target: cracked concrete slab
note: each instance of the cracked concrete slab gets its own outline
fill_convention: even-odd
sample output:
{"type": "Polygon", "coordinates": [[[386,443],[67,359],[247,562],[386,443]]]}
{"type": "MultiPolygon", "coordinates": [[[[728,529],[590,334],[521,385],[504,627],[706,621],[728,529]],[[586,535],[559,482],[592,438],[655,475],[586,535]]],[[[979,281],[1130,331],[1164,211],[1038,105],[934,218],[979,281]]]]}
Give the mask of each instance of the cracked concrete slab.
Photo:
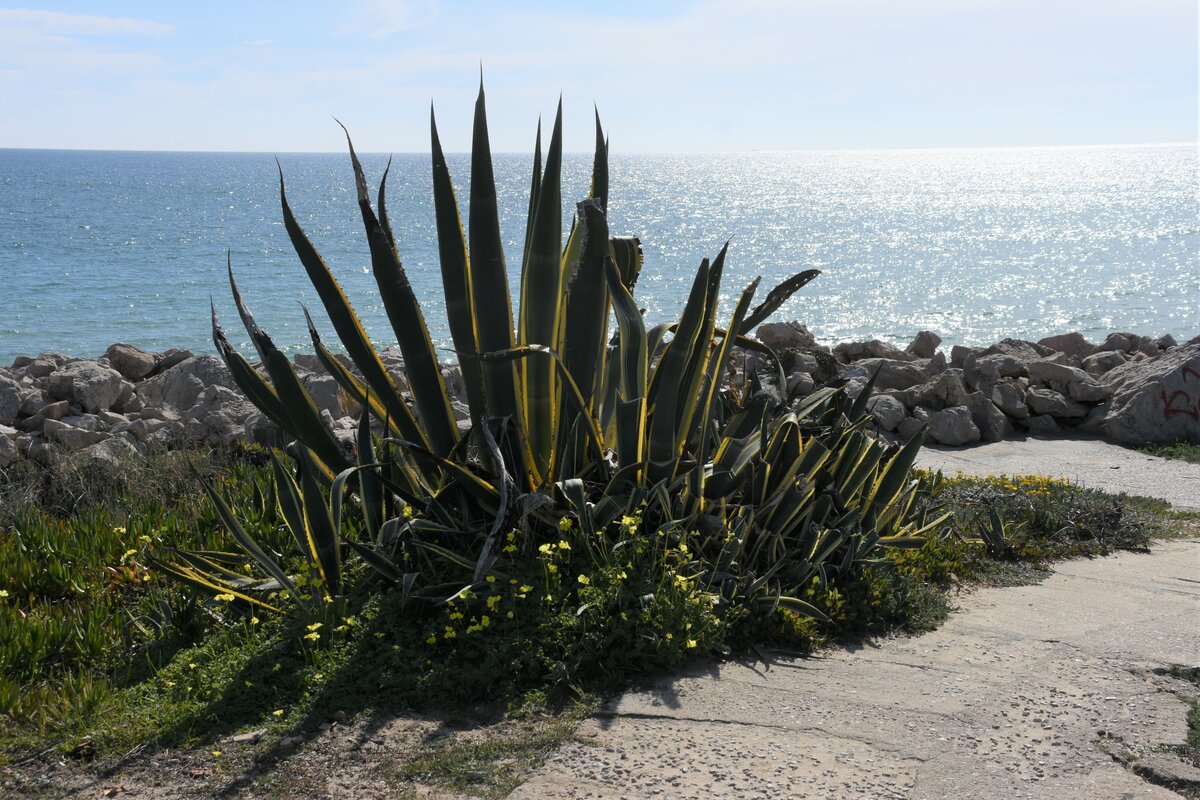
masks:
{"type": "Polygon", "coordinates": [[[1164,459],[1097,439],[1079,438],[1042,439],[1030,437],[958,448],[925,445],[918,457],[917,466],[951,475],[957,472],[980,476],[1025,473],[1034,473],[1069,479],[1089,488],[1163,499],[1180,509],[1200,511],[1200,465],[1172,459],[1164,459]]]}
{"type": "Polygon", "coordinates": [[[962,608],[939,631],[916,638],[896,638],[802,659],[778,656],[768,662],[711,664],[616,698],[510,797],[523,800],[563,798],[1033,798],[1072,800],[1179,798],[1174,792],[1144,780],[1115,759],[1156,758],[1167,747],[1184,742],[1186,706],[1171,690],[1170,680],[1151,671],[1166,664],[1200,665],[1200,541],[1172,541],[1150,553],[1065,563],[1041,585],[980,590],[961,598],[962,608]]]}

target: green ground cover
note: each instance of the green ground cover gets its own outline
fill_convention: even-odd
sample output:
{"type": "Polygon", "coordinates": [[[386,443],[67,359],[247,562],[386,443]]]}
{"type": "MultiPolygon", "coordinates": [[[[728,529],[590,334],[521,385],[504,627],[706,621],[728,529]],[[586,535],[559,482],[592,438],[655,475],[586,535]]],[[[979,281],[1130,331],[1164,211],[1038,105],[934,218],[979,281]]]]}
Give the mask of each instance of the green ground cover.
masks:
{"type": "Polygon", "coordinates": [[[1159,457],[1180,460],[1192,463],[1200,463],[1200,444],[1179,441],[1171,444],[1157,445],[1151,445],[1141,448],[1145,452],[1159,457]]]}
{"type": "MultiPolygon", "coordinates": [[[[537,556],[535,572],[510,577],[482,603],[487,615],[473,614],[465,601],[413,612],[400,589],[354,593],[308,616],[265,614],[160,578],[152,564],[178,544],[221,551],[233,546],[186,461],[240,498],[245,523],[283,552],[290,542],[278,519],[261,508],[268,476],[242,454],[166,454],[90,474],[45,470],[31,464],[3,478],[5,503],[0,511],[0,632],[0,711],[5,717],[5,760],[52,745],[63,751],[110,757],[144,743],[174,747],[200,745],[246,728],[264,728],[276,736],[312,728],[333,715],[433,708],[450,713],[484,703],[495,712],[575,702],[700,658],[765,644],[809,650],[841,637],[931,629],[947,614],[955,589],[970,582],[1027,580],[1053,560],[1145,546],[1166,511],[1154,502],[1112,497],[1048,478],[946,478],[922,475],[930,489],[920,498],[933,514],[952,513],[946,525],[919,548],[893,548],[830,581],[814,581],[803,597],[827,617],[822,621],[782,607],[762,618],[721,619],[685,577],[686,544],[662,536],[629,562],[601,566],[578,556],[590,547],[582,532],[564,525],[559,540],[537,556]],[[1003,549],[987,540],[994,509],[1003,523],[1003,549]],[[570,573],[570,591],[554,576],[570,573]]],[[[441,774],[435,754],[409,768],[441,774]]]]}

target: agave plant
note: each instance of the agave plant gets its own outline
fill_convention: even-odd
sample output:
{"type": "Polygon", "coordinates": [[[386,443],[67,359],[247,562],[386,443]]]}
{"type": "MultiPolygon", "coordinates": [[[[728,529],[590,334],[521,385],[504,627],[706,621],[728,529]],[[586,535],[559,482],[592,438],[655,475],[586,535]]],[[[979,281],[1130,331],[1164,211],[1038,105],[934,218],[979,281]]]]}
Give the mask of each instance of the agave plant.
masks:
{"type": "MultiPolygon", "coordinates": [[[[464,228],[435,122],[431,117],[433,191],[446,314],[471,416],[460,432],[421,307],[403,268],[385,208],[386,169],[373,207],[363,169],[346,134],[374,275],[403,358],[411,393],[402,392],[385,367],[338,282],[295,219],[280,175],[282,210],[287,233],[354,368],[333,357],[309,316],[311,340],[323,366],[363,408],[355,452],[345,450],[326,427],[290,363],[254,321],[229,270],[233,299],[262,364],[256,369],[229,344],[213,311],[214,343],[246,396],[293,439],[294,469],[276,458],[274,498],[320,591],[331,597],[347,591],[343,555],[353,552],[371,567],[364,574],[402,585],[410,596],[444,600],[508,566],[554,536],[564,517],[609,548],[620,547],[628,538],[670,531],[694,542],[697,575],[724,602],[787,604],[805,613],[820,613],[793,597],[815,574],[847,568],[876,553],[880,544],[911,544],[926,526],[912,509],[917,485],[910,471],[921,437],[895,452],[866,434],[865,391],[853,404],[835,388],[822,389],[795,405],[768,400],[751,368],[746,386],[730,386],[724,376],[735,351],[752,352],[787,394],[776,354],[745,335],[819,273],[805,270],[777,287],[752,310],[757,280],[744,289],[729,320],[718,324],[718,298],[729,245],[700,264],[678,321],[647,328],[632,294],[643,262],[638,239],[611,235],[608,225],[608,147],[598,116],[590,196],[579,204],[564,244],[561,204],[562,114],[560,101],[544,162],[538,125],[518,302],[514,313],[500,231],[482,85],[475,108],[468,229],[464,228]],[[520,529],[522,549],[498,547],[499,534],[520,529]],[[618,522],[639,519],[636,531],[618,522]]],[[[194,586],[264,605],[263,591],[282,588],[303,601],[283,561],[254,542],[223,499],[212,491],[213,502],[243,548],[268,577],[250,579],[214,558],[184,553],[166,569],[194,586]]]]}

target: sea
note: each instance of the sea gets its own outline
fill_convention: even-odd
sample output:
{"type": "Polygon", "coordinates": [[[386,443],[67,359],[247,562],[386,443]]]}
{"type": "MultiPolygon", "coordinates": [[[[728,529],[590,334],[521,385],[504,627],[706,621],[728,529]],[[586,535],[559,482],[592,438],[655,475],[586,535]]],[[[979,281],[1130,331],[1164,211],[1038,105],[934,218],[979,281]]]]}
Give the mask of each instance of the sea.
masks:
{"type": "MultiPolygon", "coordinates": [[[[987,344],[1009,336],[1034,339],[1075,329],[1096,340],[1113,330],[1188,339],[1200,333],[1200,155],[1195,143],[1174,145],[739,153],[611,156],[610,230],[641,237],[646,262],[635,295],[651,324],[676,319],[698,265],[730,241],[720,313],[727,317],[744,287],[761,275],[759,295],[799,270],[818,268],[823,274],[783,305],[774,319],[801,321],[824,343],[877,338],[904,345],[918,330],[933,330],[948,344],[987,344]]],[[[347,153],[287,154],[30,150],[0,149],[0,364],[48,350],[94,358],[116,341],[156,350],[179,346],[211,353],[210,300],[234,343],[251,350],[234,310],[226,275],[226,254],[257,320],[287,352],[310,349],[301,303],[311,308],[327,343],[337,342],[281,224],[279,169],[293,209],[381,347],[395,342],[374,283],[347,153]]],[[[387,182],[388,209],[403,262],[435,341],[451,355],[438,262],[428,154],[395,154],[387,182]]],[[[497,188],[513,296],[517,297],[532,155],[496,154],[497,188]]],[[[592,156],[572,153],[564,158],[564,225],[588,189],[592,156]]],[[[466,221],[469,156],[451,154],[448,159],[466,221]]],[[[361,156],[370,182],[378,182],[390,157],[386,153],[361,156]]]]}

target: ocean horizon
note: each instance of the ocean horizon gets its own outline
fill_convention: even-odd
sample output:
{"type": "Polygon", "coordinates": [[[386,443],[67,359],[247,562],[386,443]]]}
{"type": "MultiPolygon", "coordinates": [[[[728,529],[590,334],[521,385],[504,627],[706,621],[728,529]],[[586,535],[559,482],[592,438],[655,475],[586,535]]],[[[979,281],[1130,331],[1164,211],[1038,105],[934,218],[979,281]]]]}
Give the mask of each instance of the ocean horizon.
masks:
{"type": "MultiPolygon", "coordinates": [[[[1096,340],[1113,330],[1188,338],[1200,333],[1200,155],[1195,144],[751,152],[672,155],[612,154],[609,227],[641,238],[647,262],[634,295],[653,324],[677,315],[697,265],[731,240],[722,294],[725,316],[746,284],[762,275],[759,296],[798,270],[819,268],[824,274],[786,303],[773,319],[803,321],[823,343],[873,338],[904,344],[920,329],[934,330],[949,344],[986,344],[1011,335],[1031,339],[1075,329],[1096,340]]],[[[311,349],[299,302],[309,306],[327,343],[337,342],[281,227],[275,154],[258,153],[0,149],[0,269],[11,305],[0,325],[0,362],[51,350],[93,358],[117,340],[156,350],[174,346],[212,353],[209,314],[211,297],[234,344],[252,350],[234,314],[224,267],[228,250],[243,293],[261,324],[286,352],[311,349]]],[[[293,210],[355,305],[369,333],[382,347],[394,342],[372,276],[346,153],[278,153],[293,210]]],[[[450,358],[433,218],[428,153],[394,155],[387,202],[401,256],[434,337],[450,358]]],[[[505,249],[516,297],[531,154],[494,155],[505,249]]],[[[591,154],[566,154],[563,175],[564,231],[575,200],[587,195],[591,154]]],[[[466,222],[469,155],[447,155],[466,222]]],[[[361,154],[369,182],[376,185],[389,156],[361,154]]]]}

